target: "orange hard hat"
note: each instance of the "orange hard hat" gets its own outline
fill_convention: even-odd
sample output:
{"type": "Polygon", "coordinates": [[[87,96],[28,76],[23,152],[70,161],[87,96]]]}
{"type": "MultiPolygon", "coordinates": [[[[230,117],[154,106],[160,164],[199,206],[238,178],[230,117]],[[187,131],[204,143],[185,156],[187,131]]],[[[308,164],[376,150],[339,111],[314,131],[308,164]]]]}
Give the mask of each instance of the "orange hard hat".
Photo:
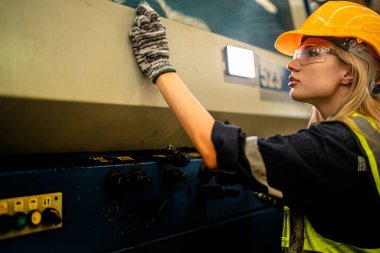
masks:
{"type": "Polygon", "coordinates": [[[275,48],[280,52],[289,56],[293,56],[295,50],[301,45],[303,36],[332,37],[339,37],[344,38],[348,37],[355,38],[359,41],[364,41],[374,48],[378,55],[380,55],[380,15],[368,8],[352,2],[346,1],[328,1],[312,13],[299,28],[299,29],[286,32],[279,36],[275,43],[275,48]]]}

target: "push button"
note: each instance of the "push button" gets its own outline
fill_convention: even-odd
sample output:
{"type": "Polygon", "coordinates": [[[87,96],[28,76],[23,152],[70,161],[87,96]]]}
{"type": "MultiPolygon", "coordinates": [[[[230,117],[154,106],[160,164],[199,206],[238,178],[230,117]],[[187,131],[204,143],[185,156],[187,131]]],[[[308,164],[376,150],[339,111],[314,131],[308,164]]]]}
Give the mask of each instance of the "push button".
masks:
{"type": "Polygon", "coordinates": [[[35,227],[41,224],[42,219],[42,215],[40,211],[38,210],[33,210],[28,213],[28,225],[31,227],[35,227]]]}
{"type": "Polygon", "coordinates": [[[17,212],[13,215],[14,225],[14,229],[19,230],[24,228],[27,224],[27,214],[23,212],[17,212]]]}

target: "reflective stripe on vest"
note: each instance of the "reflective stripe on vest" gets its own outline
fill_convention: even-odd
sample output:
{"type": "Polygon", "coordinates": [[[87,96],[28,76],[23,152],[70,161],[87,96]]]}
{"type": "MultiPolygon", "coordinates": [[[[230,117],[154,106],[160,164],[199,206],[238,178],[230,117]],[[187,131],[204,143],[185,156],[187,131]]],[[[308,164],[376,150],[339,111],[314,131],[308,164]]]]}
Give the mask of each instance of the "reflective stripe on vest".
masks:
{"type": "Polygon", "coordinates": [[[284,216],[283,220],[282,237],[282,241],[281,246],[284,248],[288,248],[290,245],[290,212],[289,207],[285,206],[284,207],[284,216]]]}
{"type": "Polygon", "coordinates": [[[365,136],[355,130],[353,131],[359,140],[367,156],[370,165],[371,173],[375,183],[379,197],[380,197],[380,170],[379,172],[380,164],[380,130],[376,127],[375,123],[361,115],[357,113],[355,113],[352,118],[352,119],[361,131],[365,136]]]}

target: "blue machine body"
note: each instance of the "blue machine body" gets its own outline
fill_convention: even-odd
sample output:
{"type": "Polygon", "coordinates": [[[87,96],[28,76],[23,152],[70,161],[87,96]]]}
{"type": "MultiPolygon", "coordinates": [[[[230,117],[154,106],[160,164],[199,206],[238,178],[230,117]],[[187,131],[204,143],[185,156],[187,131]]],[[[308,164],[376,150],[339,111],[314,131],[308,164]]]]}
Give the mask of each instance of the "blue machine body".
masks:
{"type": "Polygon", "coordinates": [[[62,228],[0,240],[0,252],[108,252],[192,252],[200,250],[210,250],[214,252],[280,252],[282,218],[278,211],[261,203],[251,192],[238,185],[219,185],[214,178],[202,170],[202,158],[189,156],[188,162],[181,167],[168,163],[167,155],[156,151],[141,151],[137,152],[111,154],[68,154],[28,156],[8,156],[2,158],[3,162],[0,171],[0,199],[55,192],[62,192],[62,228]]]}

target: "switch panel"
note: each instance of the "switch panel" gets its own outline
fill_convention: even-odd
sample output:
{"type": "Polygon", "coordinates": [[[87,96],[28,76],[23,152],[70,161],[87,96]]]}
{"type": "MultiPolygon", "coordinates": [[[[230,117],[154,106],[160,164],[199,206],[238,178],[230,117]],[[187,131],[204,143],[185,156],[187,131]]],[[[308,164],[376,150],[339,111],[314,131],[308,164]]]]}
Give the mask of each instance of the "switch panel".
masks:
{"type": "Polygon", "coordinates": [[[62,192],[56,192],[54,193],[50,193],[37,195],[17,197],[5,199],[0,199],[0,240],[53,229],[62,227],[62,192]]]}

